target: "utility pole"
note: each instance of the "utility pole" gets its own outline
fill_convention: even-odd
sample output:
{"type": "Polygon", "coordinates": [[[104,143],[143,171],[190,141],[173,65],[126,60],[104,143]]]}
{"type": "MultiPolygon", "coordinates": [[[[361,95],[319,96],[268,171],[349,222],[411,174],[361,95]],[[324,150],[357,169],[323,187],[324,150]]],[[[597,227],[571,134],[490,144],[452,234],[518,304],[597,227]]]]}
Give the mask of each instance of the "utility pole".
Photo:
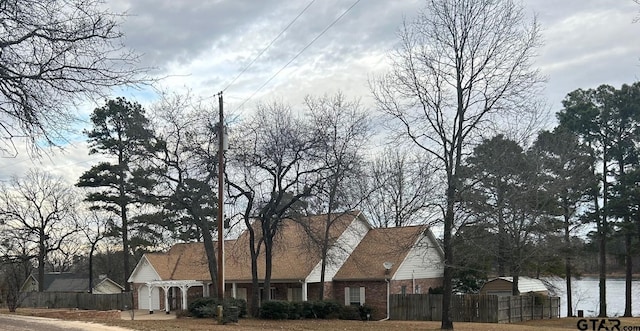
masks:
{"type": "Polygon", "coordinates": [[[223,110],[223,100],[222,91],[218,93],[219,101],[219,120],[217,130],[218,128],[218,215],[217,219],[218,239],[218,253],[217,257],[218,269],[217,281],[218,293],[218,298],[222,301],[224,298],[225,290],[224,286],[225,282],[224,275],[224,238],[223,234],[224,230],[224,205],[223,201],[224,171],[224,143],[225,137],[223,110]]]}

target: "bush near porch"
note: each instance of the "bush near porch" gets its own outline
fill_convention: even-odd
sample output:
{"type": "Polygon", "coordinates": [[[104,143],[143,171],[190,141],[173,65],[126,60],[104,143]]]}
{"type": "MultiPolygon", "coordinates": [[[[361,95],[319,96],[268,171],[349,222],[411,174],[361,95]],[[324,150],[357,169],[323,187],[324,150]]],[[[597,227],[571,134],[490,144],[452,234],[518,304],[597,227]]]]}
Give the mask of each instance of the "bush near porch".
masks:
{"type": "Polygon", "coordinates": [[[192,301],[188,306],[188,310],[191,316],[199,318],[213,318],[217,317],[217,306],[222,304],[223,308],[223,311],[230,311],[231,307],[237,307],[238,309],[239,317],[247,317],[247,304],[245,300],[232,298],[225,298],[221,304],[219,298],[209,297],[205,297],[203,298],[198,298],[192,301]]]}
{"type": "Polygon", "coordinates": [[[335,301],[316,301],[294,302],[274,300],[263,303],[260,309],[260,318],[265,319],[333,319],[356,320],[366,320],[371,316],[372,308],[366,305],[356,306],[345,306],[335,301]]]}

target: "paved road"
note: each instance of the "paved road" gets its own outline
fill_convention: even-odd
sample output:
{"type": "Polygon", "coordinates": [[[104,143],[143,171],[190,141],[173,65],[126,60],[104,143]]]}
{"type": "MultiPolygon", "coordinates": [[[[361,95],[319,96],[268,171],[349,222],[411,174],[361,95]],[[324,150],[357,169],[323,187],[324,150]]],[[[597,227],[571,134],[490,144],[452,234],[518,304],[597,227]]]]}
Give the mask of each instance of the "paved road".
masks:
{"type": "Polygon", "coordinates": [[[128,329],[118,327],[108,326],[86,322],[61,320],[46,318],[26,316],[0,314],[0,330],[3,331],[83,331],[128,331],[128,329]]]}

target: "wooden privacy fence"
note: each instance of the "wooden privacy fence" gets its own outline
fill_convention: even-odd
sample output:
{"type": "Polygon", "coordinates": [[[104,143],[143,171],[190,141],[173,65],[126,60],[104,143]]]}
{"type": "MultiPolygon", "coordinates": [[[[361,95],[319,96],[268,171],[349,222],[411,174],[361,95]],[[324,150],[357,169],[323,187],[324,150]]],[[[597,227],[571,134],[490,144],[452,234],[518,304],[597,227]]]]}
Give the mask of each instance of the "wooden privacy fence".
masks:
{"type": "Polygon", "coordinates": [[[104,294],[79,293],[63,292],[22,292],[20,299],[20,307],[43,308],[74,308],[90,310],[123,310],[132,308],[132,293],[104,294]]]}
{"type": "MultiPolygon", "coordinates": [[[[452,296],[450,314],[452,321],[465,322],[506,323],[535,319],[558,318],[560,313],[560,299],[556,297],[532,296],[522,296],[500,297],[493,295],[478,295],[468,294],[452,296]]],[[[390,295],[390,318],[394,320],[423,320],[440,321],[442,312],[442,294],[415,294],[403,295],[390,295]]]]}

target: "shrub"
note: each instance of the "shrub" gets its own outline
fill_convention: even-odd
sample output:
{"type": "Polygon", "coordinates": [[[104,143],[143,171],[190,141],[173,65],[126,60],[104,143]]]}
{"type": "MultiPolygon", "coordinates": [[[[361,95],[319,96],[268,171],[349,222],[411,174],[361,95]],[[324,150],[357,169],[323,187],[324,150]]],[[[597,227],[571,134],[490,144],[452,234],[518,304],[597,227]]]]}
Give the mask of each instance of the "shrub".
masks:
{"type": "Polygon", "coordinates": [[[301,319],[303,316],[304,304],[301,302],[291,302],[290,304],[289,315],[288,319],[301,319]]]}
{"type": "Polygon", "coordinates": [[[303,318],[318,319],[332,319],[340,317],[345,306],[335,301],[328,300],[326,301],[310,301],[302,303],[302,308],[301,315],[303,318]]]}
{"type": "Polygon", "coordinates": [[[373,314],[373,308],[369,306],[366,303],[358,307],[358,311],[359,313],[360,319],[364,321],[370,319],[372,314],[373,314]]]}
{"type": "Polygon", "coordinates": [[[219,304],[219,299],[212,297],[207,297],[205,298],[199,298],[194,300],[189,304],[188,309],[192,316],[199,318],[211,318],[217,316],[216,308],[219,304]]]}
{"type": "Polygon", "coordinates": [[[302,303],[302,308],[301,317],[303,318],[307,318],[311,319],[313,318],[317,318],[317,316],[315,312],[315,303],[312,301],[306,301],[302,303]]]}
{"type": "Polygon", "coordinates": [[[324,301],[325,305],[324,306],[324,317],[322,318],[330,319],[334,319],[339,318],[341,311],[344,309],[344,305],[341,304],[335,301],[324,301]]]}
{"type": "Polygon", "coordinates": [[[267,301],[262,304],[260,308],[260,317],[264,319],[274,319],[278,320],[283,319],[288,319],[290,310],[291,310],[291,306],[289,302],[285,301],[275,300],[267,301]]]}
{"type": "MultiPolygon", "coordinates": [[[[213,318],[217,317],[217,306],[221,304],[218,298],[210,297],[199,298],[192,301],[189,305],[188,310],[191,315],[198,318],[213,318]]],[[[247,314],[247,304],[245,300],[241,299],[225,298],[222,304],[223,308],[223,311],[229,311],[229,307],[238,307],[238,317],[245,317],[247,314]]]]}
{"type": "Polygon", "coordinates": [[[340,315],[340,319],[347,320],[361,320],[360,316],[359,307],[355,306],[344,306],[342,310],[340,315]]]}

